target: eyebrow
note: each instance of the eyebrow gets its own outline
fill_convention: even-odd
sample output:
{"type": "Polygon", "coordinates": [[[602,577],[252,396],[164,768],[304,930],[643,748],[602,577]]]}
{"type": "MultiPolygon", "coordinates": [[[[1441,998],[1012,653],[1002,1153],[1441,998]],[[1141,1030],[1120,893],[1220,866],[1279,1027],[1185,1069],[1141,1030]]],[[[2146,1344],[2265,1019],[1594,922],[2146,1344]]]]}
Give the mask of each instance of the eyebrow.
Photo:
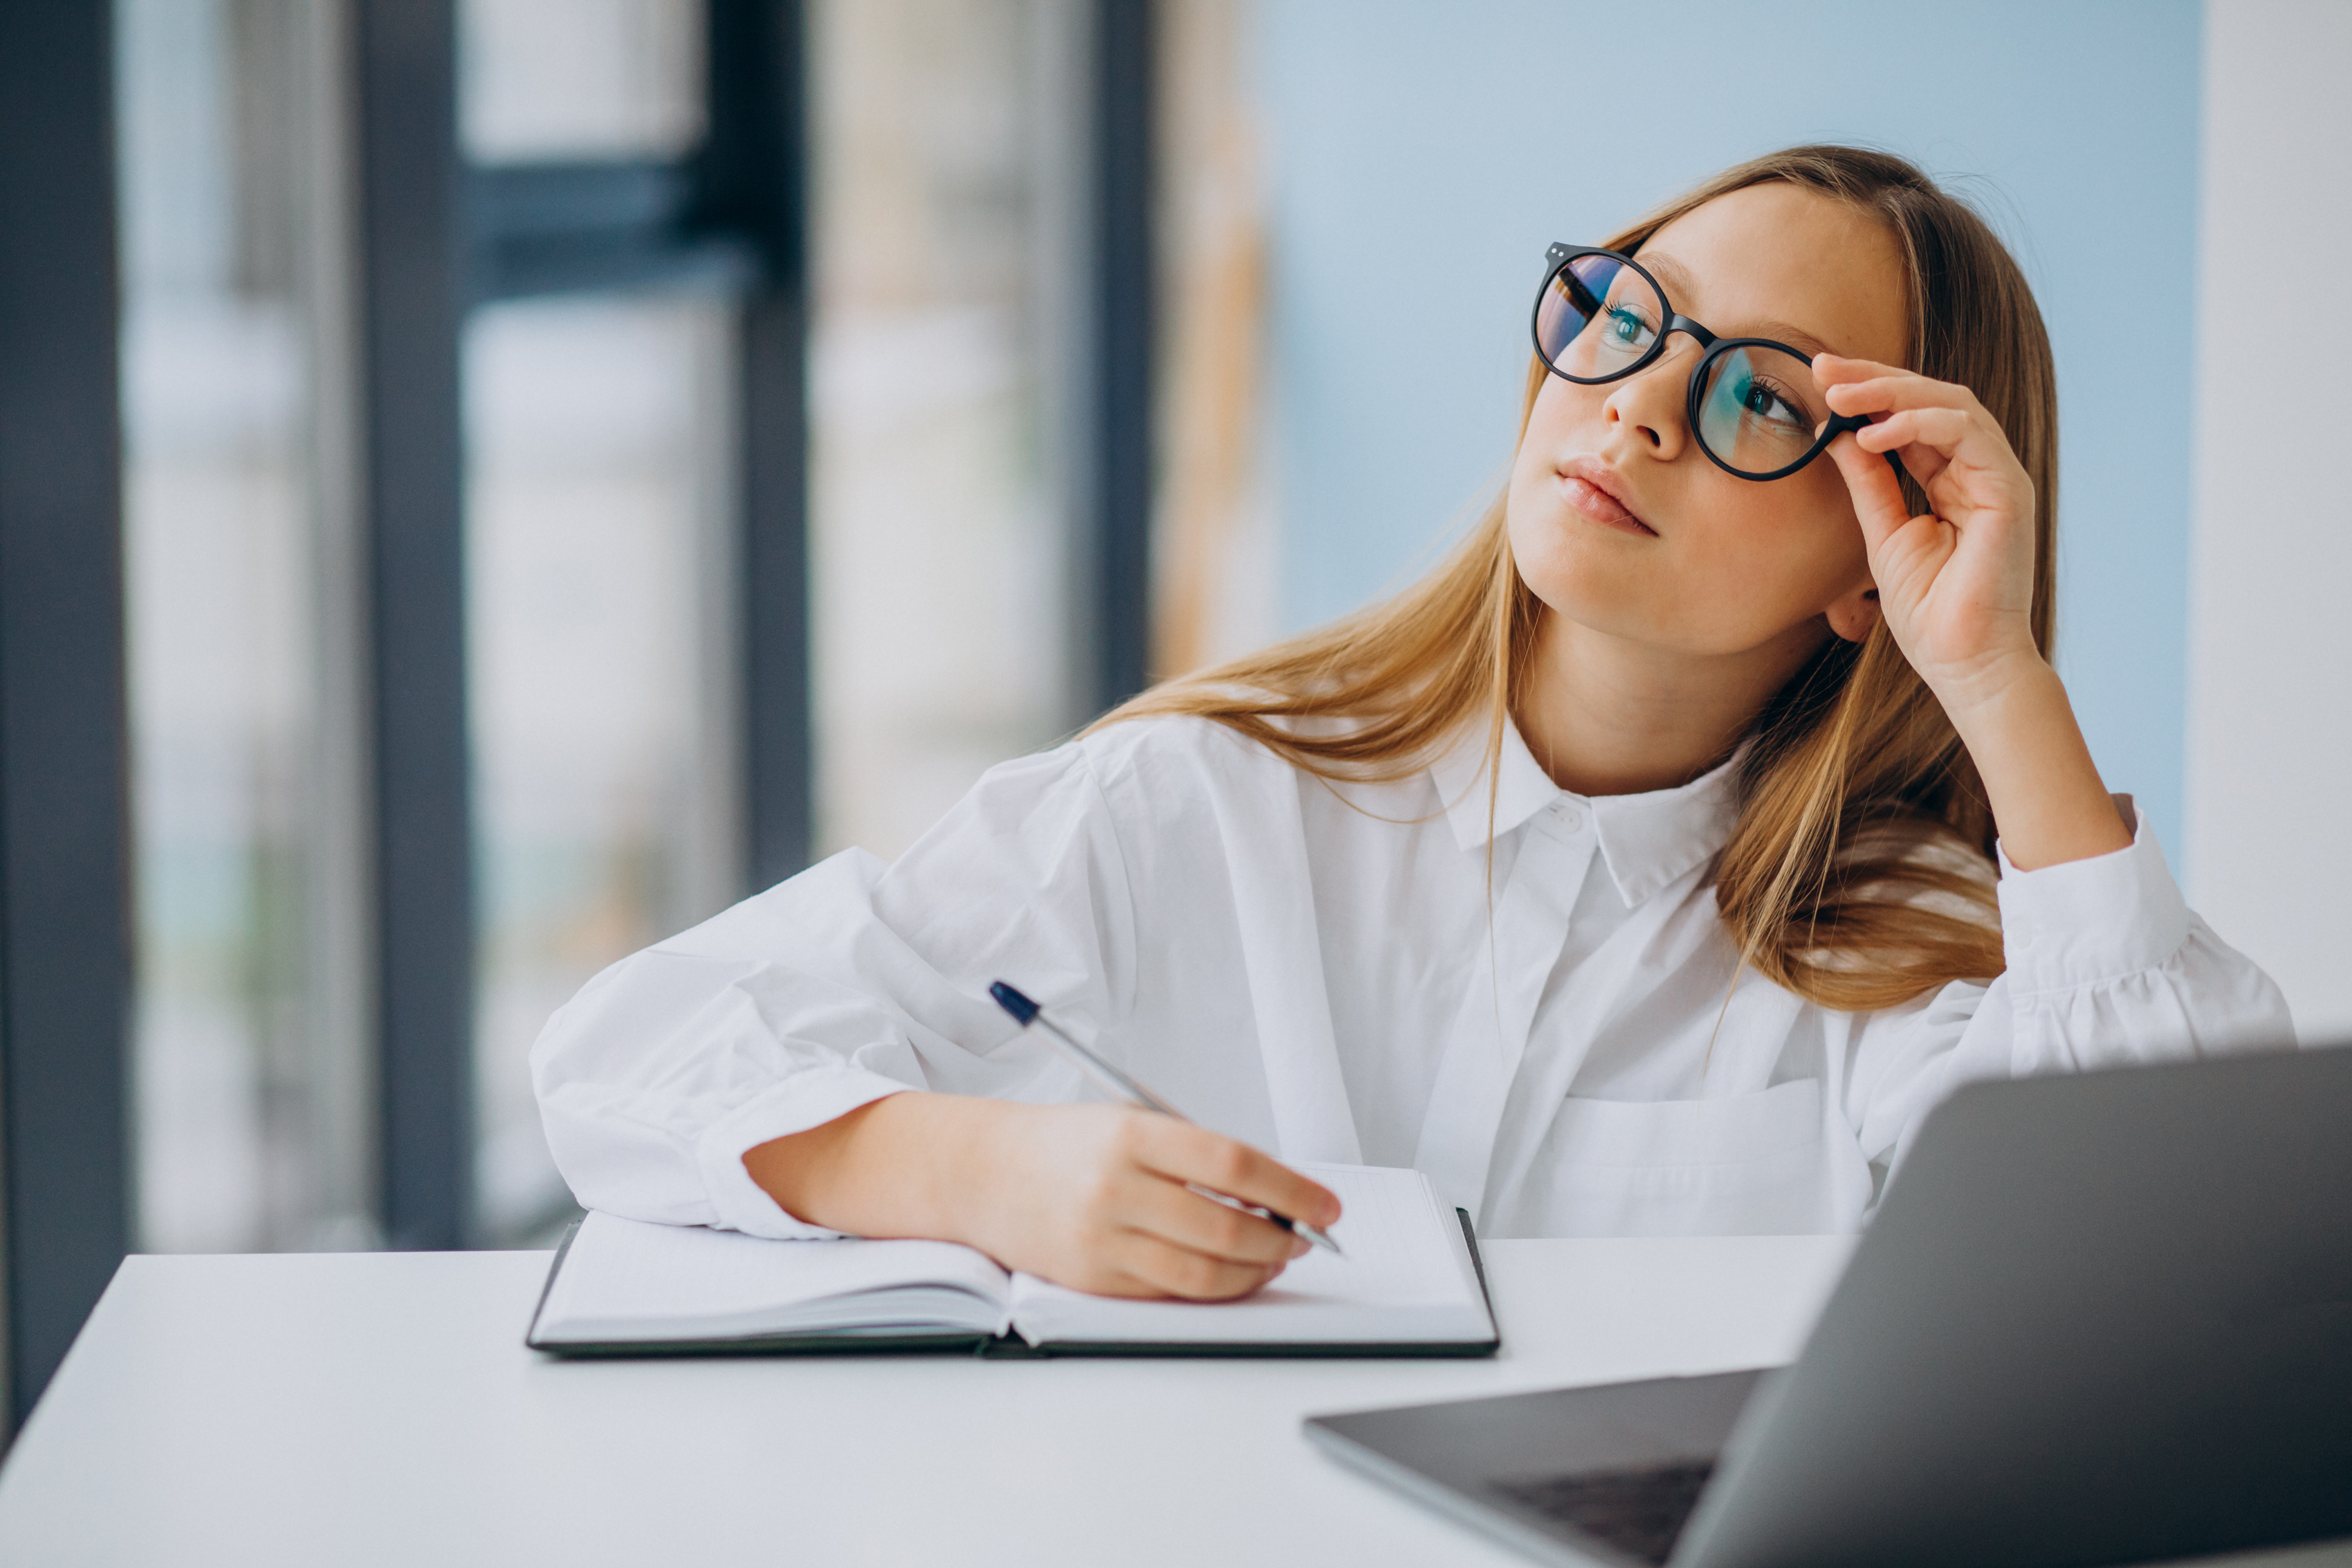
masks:
{"type": "MultiPolygon", "coordinates": [[[[1761,337],[1774,339],[1808,350],[1808,354],[1833,350],[1816,335],[1788,322],[1767,319],[1748,323],[1747,330],[1721,334],[1731,337],[1761,337]]],[[[1673,289],[1694,291],[1696,284],[1692,274],[1671,256],[1639,255],[1636,258],[1673,289]]]]}

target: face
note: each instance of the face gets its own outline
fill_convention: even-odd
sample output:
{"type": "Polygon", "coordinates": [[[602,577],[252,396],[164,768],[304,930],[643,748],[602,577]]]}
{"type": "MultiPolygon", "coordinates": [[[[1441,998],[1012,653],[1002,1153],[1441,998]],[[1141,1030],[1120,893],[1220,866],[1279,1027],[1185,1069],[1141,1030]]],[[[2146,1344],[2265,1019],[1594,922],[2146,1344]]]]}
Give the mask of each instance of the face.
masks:
{"type": "MultiPolygon", "coordinates": [[[[1669,653],[1712,656],[1809,649],[1832,633],[1827,613],[1869,587],[1864,541],[1842,477],[1825,453],[1792,476],[1758,483],[1722,471],[1699,449],[1686,421],[1686,385],[1701,345],[1678,333],[1658,361],[1627,379],[1591,387],[1545,375],[1514,465],[1507,505],[1509,536],[1521,575],[1539,600],[1572,626],[1669,653]]],[[[1824,195],[1777,182],[1723,195],[1665,225],[1640,248],[1639,259],[1662,283],[1673,309],[1723,337],[1772,338],[1799,349],[1901,364],[1907,350],[1904,269],[1895,237],[1870,218],[1824,195]]]]}

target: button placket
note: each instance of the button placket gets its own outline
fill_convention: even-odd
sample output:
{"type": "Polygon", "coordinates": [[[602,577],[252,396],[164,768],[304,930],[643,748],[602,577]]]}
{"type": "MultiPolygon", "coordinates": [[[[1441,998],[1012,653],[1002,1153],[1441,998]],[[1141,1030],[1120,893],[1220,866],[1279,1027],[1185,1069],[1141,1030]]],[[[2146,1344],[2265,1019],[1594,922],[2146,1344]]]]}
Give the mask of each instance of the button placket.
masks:
{"type": "Polygon", "coordinates": [[[1495,1139],[1514,1078],[1524,1056],[1538,1004],[1569,929],[1569,920],[1593,859],[1592,843],[1540,831],[1526,832],[1506,886],[1498,892],[1484,964],[1471,978],[1439,1067],[1425,1115],[1414,1164],[1429,1175],[1444,1204],[1479,1210],[1495,1139]]]}

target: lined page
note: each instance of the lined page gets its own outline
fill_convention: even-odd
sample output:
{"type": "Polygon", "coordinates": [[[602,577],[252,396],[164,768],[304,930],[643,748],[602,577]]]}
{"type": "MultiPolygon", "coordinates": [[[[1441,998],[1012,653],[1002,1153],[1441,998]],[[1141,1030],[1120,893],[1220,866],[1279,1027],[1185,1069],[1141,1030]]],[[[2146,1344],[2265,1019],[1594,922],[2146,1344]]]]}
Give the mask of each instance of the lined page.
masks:
{"type": "Polygon", "coordinates": [[[1292,1167],[1334,1191],[1343,1204],[1343,1218],[1329,1232],[1346,1253],[1339,1258],[1319,1248],[1293,1261],[1268,1289],[1238,1301],[1215,1303],[1126,1301],[1082,1294],[1023,1274],[1013,1277],[1014,1328],[1032,1343],[1464,1343],[1491,1340],[1495,1328],[1463,1247],[1457,1218],[1438,1203],[1423,1175],[1414,1170],[1301,1163],[1292,1167]]]}
{"type": "Polygon", "coordinates": [[[533,1343],[686,1340],[791,1332],[1003,1332],[1008,1277],[992,1260],[959,1244],[920,1240],[777,1240],[712,1229],[640,1222],[593,1211],[574,1236],[533,1332],[533,1343]]]}

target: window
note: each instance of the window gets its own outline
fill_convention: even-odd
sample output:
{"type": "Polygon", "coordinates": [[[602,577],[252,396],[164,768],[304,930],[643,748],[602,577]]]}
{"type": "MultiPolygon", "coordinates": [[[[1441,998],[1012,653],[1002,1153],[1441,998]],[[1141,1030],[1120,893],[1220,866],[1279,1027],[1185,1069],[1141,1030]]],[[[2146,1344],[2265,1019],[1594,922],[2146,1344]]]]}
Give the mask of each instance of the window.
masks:
{"type": "MultiPolygon", "coordinates": [[[[719,277],[608,277],[603,287],[553,266],[543,278],[474,308],[464,339],[468,690],[476,925],[474,1235],[488,1244],[526,1242],[577,1212],[544,1145],[528,1072],[528,1051],[548,1016],[600,968],[732,903],[741,884],[735,767],[732,473],[734,301],[719,277]]],[[[704,134],[702,12],[687,0],[467,0],[459,37],[464,150],[488,176],[644,168],[693,154],[704,134]]]]}
{"type": "Polygon", "coordinates": [[[321,9],[292,0],[122,0],[117,10],[126,609],[131,716],[138,997],[133,1052],[138,1245],[155,1250],[364,1245],[373,1236],[356,980],[358,910],[350,839],[349,613],[338,561],[337,439],[324,167],[310,156],[325,109],[314,71],[321,9]]]}
{"type": "Polygon", "coordinates": [[[815,323],[812,344],[812,560],[820,853],[854,844],[893,859],[996,762],[1049,741],[1081,717],[1071,674],[1067,607],[1071,494],[1053,477],[1069,392],[1067,309],[1076,168],[1066,166],[1074,10],[1037,0],[823,0],[813,11],[815,323]]]}

